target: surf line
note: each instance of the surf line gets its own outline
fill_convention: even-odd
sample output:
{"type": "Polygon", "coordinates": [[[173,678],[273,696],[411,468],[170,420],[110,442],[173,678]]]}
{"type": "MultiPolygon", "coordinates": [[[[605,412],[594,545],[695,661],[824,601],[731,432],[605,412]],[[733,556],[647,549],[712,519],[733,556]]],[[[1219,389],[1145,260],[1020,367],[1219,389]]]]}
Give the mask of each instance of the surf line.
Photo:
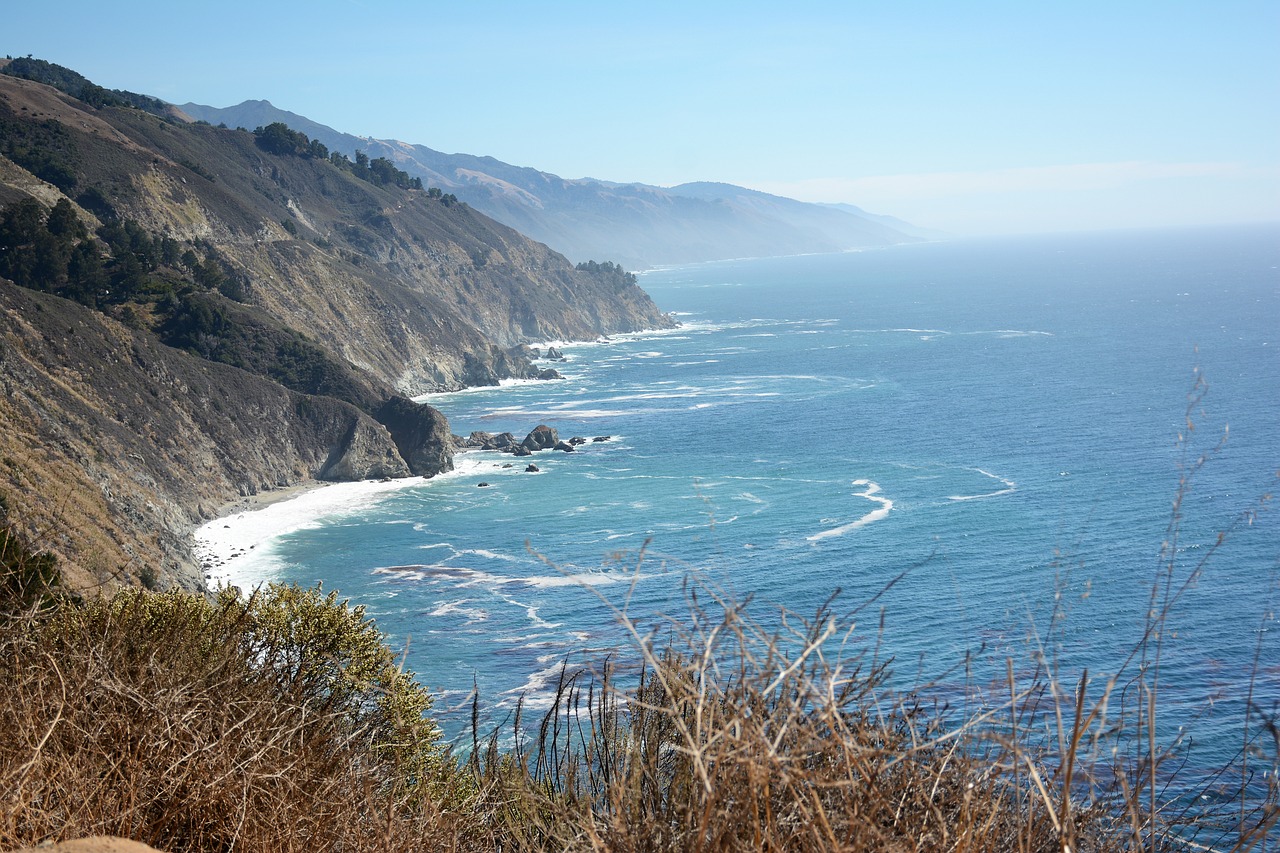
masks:
{"type": "Polygon", "coordinates": [[[974,495],[953,495],[947,498],[952,501],[966,501],[984,499],[1012,493],[1016,490],[1016,483],[1010,480],[980,468],[971,469],[1003,484],[1005,488],[992,492],[974,495]]]}
{"type": "Polygon", "coordinates": [[[866,479],[853,480],[851,485],[863,487],[863,491],[854,495],[878,503],[880,507],[847,524],[817,533],[807,537],[807,541],[814,542],[831,537],[841,536],[851,531],[887,517],[893,506],[893,501],[879,495],[880,485],[866,479]]]}

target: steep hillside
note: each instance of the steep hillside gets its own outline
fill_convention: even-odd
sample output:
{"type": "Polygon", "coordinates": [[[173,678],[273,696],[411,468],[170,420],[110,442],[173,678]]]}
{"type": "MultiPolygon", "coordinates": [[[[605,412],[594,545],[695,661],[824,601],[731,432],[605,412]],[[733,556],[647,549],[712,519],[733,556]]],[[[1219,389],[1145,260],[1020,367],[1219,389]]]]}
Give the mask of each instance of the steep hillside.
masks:
{"type": "Polygon", "coordinates": [[[231,499],[317,478],[346,480],[410,474],[387,429],[354,406],[328,397],[302,395],[239,369],[203,360],[159,343],[155,338],[70,301],[0,282],[0,488],[16,523],[53,545],[77,589],[115,581],[197,587],[200,579],[190,558],[189,529],[231,499]]]}
{"type": "Polygon", "coordinates": [[[383,161],[330,155],[323,145],[276,125],[259,134],[189,123],[144,96],[105,92],[68,70],[35,61],[28,70],[44,82],[0,74],[0,280],[1,307],[0,382],[3,386],[0,488],[18,521],[46,533],[81,586],[121,578],[194,587],[201,583],[189,555],[191,527],[237,496],[315,479],[343,480],[434,474],[451,466],[452,444],[443,415],[405,396],[519,377],[554,376],[529,362],[525,342],[584,338],[673,324],[629,277],[609,265],[577,269],[564,258],[383,161]]]}
{"type": "Polygon", "coordinates": [[[565,253],[575,260],[615,258],[631,268],[739,257],[833,251],[906,242],[918,239],[908,230],[853,208],[808,204],[724,184],[688,184],[671,188],[588,179],[568,180],[533,168],[513,166],[490,157],[442,153],[422,145],[350,135],[259,100],[223,109],[191,103],[183,104],[180,111],[198,120],[248,128],[279,122],[319,140],[333,150],[388,159],[407,172],[448,190],[486,214],[565,253]]]}

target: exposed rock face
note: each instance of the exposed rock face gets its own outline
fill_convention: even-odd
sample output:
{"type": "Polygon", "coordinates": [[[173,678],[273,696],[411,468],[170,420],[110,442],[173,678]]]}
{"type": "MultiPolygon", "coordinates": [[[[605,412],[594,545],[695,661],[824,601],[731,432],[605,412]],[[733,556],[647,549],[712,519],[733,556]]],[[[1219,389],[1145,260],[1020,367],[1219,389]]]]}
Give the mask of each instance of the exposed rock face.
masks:
{"type": "Polygon", "coordinates": [[[387,428],[410,472],[416,475],[429,477],[453,469],[453,448],[447,418],[436,409],[401,397],[393,397],[375,412],[376,419],[387,428]]]}
{"type": "MultiPolygon", "coordinates": [[[[395,476],[411,470],[385,427],[352,405],[326,397],[302,395],[242,370],[192,357],[73,302],[0,282],[0,485],[17,519],[57,553],[73,580],[87,586],[111,577],[134,578],[144,565],[158,567],[161,581],[195,589],[201,581],[190,558],[190,529],[233,498],[319,478],[332,479],[395,476]]],[[[427,427],[404,441],[421,472],[447,461],[434,444],[443,415],[415,412],[404,419],[427,427]]]]}
{"type": "Polygon", "coordinates": [[[329,459],[317,475],[317,479],[337,481],[353,481],[367,479],[398,478],[411,475],[410,469],[397,450],[389,432],[382,424],[371,423],[364,418],[353,423],[349,436],[331,452],[329,459]]]}
{"type": "Polygon", "coordinates": [[[531,431],[522,442],[521,446],[530,451],[536,451],[554,448],[559,441],[557,430],[544,424],[536,427],[531,431]]]}

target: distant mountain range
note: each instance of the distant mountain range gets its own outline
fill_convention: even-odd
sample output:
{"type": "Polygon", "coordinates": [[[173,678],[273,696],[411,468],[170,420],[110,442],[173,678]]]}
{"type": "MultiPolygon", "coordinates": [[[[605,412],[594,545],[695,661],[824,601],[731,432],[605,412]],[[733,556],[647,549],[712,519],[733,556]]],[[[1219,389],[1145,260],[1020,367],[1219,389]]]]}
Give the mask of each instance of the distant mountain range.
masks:
{"type": "Polygon", "coordinates": [[[279,122],[349,156],[363,150],[370,158],[385,157],[409,174],[448,191],[480,211],[576,260],[614,260],[631,269],[741,257],[827,252],[908,242],[939,236],[892,217],[872,215],[852,205],[811,204],[723,183],[695,182],[667,188],[637,183],[618,183],[588,178],[570,180],[529,167],[514,166],[490,157],[443,153],[422,145],[347,134],[260,100],[251,100],[232,107],[216,108],[188,102],[177,108],[194,120],[250,129],[279,122]]]}

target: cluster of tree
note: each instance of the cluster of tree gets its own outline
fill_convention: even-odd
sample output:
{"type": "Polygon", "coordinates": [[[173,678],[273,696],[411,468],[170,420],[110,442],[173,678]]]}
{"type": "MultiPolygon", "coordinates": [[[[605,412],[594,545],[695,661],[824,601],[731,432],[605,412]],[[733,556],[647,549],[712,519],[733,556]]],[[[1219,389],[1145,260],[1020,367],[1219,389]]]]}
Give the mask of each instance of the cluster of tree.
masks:
{"type": "Polygon", "coordinates": [[[360,395],[349,370],[329,356],[322,347],[298,333],[261,320],[250,309],[235,303],[244,300],[247,286],[243,276],[228,269],[207,244],[183,244],[167,236],[153,236],[132,220],[112,220],[91,236],[66,198],[47,212],[37,201],[27,198],[0,210],[0,276],[21,286],[55,294],[94,308],[125,305],[123,316],[148,303],[157,322],[156,332],[165,343],[205,358],[246,369],[300,392],[358,399],[360,395]]]}
{"type": "Polygon", "coordinates": [[[636,285],[638,280],[636,275],[623,269],[620,265],[610,261],[599,263],[593,260],[576,264],[576,270],[587,272],[594,276],[607,281],[612,281],[619,287],[636,285]]]}
{"type": "Polygon", "coordinates": [[[334,165],[351,172],[355,176],[370,183],[380,186],[392,185],[405,189],[423,190],[422,178],[412,176],[396,167],[392,161],[383,157],[370,159],[364,151],[356,151],[354,163],[342,153],[336,152],[330,155],[330,160],[334,165]]]}
{"type": "Polygon", "coordinates": [[[243,277],[229,273],[210,247],[186,247],[168,236],[154,237],[134,221],[113,219],[99,228],[95,238],[80,220],[70,202],[62,198],[48,213],[36,200],[28,198],[13,203],[0,212],[0,275],[23,287],[57,294],[94,308],[128,301],[156,303],[188,284],[202,290],[218,290],[232,298],[243,298],[246,287],[243,277]]]}
{"type": "Polygon", "coordinates": [[[253,131],[257,145],[269,153],[285,156],[297,156],[306,158],[324,160],[330,157],[328,148],[318,140],[312,140],[305,134],[291,129],[283,122],[274,122],[264,127],[260,126],[253,131]]]}
{"type": "Polygon", "coordinates": [[[438,187],[430,187],[427,192],[428,197],[434,199],[438,200],[447,207],[452,205],[458,203],[457,196],[451,193],[446,194],[438,187]]]}
{"type": "MultiPolygon", "coordinates": [[[[326,159],[335,166],[351,173],[358,178],[379,186],[395,186],[404,189],[423,190],[424,186],[421,178],[412,176],[400,169],[390,160],[384,157],[370,159],[364,151],[356,151],[354,162],[341,152],[331,152],[321,141],[311,139],[304,133],[292,129],[282,122],[274,122],[264,127],[260,126],[253,131],[258,146],[263,150],[276,155],[322,160],[326,159]]],[[[433,188],[430,197],[439,199],[449,204],[456,202],[456,197],[450,195],[447,200],[439,188],[433,188]]]]}
{"type": "Polygon", "coordinates": [[[49,85],[96,108],[109,107],[128,107],[140,109],[166,119],[170,118],[168,104],[156,98],[123,90],[109,90],[97,85],[73,70],[47,61],[26,56],[13,59],[1,69],[0,73],[49,85]]]}
{"type": "Polygon", "coordinates": [[[189,293],[184,297],[171,300],[165,321],[156,331],[165,344],[212,361],[228,364],[271,379],[290,389],[309,394],[327,395],[350,401],[361,400],[361,391],[349,368],[332,357],[320,346],[300,333],[265,320],[250,308],[230,302],[211,293],[189,293]]]}
{"type": "Polygon", "coordinates": [[[80,155],[72,134],[60,123],[54,120],[21,119],[6,104],[0,104],[0,153],[39,178],[68,193],[76,186],[80,160],[80,155]]]}

